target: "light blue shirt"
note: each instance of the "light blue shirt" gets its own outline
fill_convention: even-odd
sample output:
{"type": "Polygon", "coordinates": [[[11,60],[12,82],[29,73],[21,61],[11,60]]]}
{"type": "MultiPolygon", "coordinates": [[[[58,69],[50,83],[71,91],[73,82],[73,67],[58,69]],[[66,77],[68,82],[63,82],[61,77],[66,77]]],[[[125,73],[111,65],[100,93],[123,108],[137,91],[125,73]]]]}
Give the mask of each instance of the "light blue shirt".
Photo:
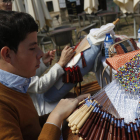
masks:
{"type": "Polygon", "coordinates": [[[13,74],[6,71],[4,71],[0,69],[0,83],[1,83],[6,86],[12,89],[22,93],[26,93],[28,88],[31,81],[31,78],[26,78],[13,74]]]}

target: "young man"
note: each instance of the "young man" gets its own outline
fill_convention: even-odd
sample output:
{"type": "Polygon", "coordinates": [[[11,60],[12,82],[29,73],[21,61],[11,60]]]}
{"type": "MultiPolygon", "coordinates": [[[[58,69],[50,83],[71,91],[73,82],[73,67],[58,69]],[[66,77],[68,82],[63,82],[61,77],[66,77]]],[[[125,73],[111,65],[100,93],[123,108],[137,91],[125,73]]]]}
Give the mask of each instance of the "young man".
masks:
{"type": "MultiPolygon", "coordinates": [[[[42,93],[46,92],[50,87],[54,85],[54,84],[64,73],[63,67],[62,66],[68,63],[69,59],[72,57],[70,57],[71,52],[71,48],[70,47],[67,51],[67,46],[62,52],[59,63],[61,64],[57,63],[51,68],[49,72],[44,75],[45,76],[40,77],[47,69],[50,64],[50,60],[53,59],[54,59],[55,54],[55,50],[45,53],[41,60],[40,66],[37,70],[36,72],[36,76],[33,76],[31,79],[31,81],[28,80],[25,84],[24,82],[19,89],[20,92],[26,93],[27,89],[31,97],[34,103],[36,109],[39,115],[42,115],[51,112],[57,104],[59,102],[52,103],[48,103],[44,101],[43,95],[42,93]],[[26,87],[26,89],[24,88],[30,81],[30,85],[28,86],[28,90],[26,87]]],[[[8,11],[11,11],[12,9],[12,0],[0,0],[0,9],[8,11]]]]}
{"type": "Polygon", "coordinates": [[[2,10],[11,11],[12,9],[12,0],[0,0],[0,9],[2,10]]]}
{"type": "MultiPolygon", "coordinates": [[[[35,109],[31,99],[28,93],[22,93],[20,89],[23,83],[28,83],[24,87],[25,91],[29,86],[28,81],[30,81],[30,77],[34,76],[37,68],[39,68],[40,63],[40,59],[43,55],[43,53],[40,49],[37,44],[37,32],[38,28],[33,18],[29,15],[25,13],[12,12],[4,11],[0,11],[0,71],[0,139],[13,140],[23,140],[21,139],[30,140],[37,140],[35,139],[44,140],[59,140],[60,134],[61,133],[60,128],[61,124],[66,117],[72,112],[78,103],[80,101],[89,95],[85,95],[74,99],[62,99],[57,106],[52,112],[46,122],[43,115],[39,117],[35,109]],[[41,131],[41,124],[44,125],[41,131]]],[[[70,49],[69,47],[65,47],[66,51],[70,49]]],[[[61,64],[59,60],[60,66],[61,64]]]]}

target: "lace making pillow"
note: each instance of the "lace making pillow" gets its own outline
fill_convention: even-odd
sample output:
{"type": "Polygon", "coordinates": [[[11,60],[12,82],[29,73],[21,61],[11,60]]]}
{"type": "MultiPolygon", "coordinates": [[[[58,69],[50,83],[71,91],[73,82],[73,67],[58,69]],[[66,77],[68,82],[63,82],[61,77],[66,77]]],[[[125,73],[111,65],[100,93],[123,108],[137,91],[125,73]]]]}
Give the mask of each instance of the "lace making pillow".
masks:
{"type": "MultiPolygon", "coordinates": [[[[89,72],[93,70],[95,64],[95,60],[100,51],[100,45],[97,46],[93,45],[91,41],[90,40],[89,38],[88,41],[91,47],[87,49],[84,51],[83,52],[85,59],[86,63],[86,67],[83,68],[82,64],[82,60],[80,57],[80,59],[75,66],[77,66],[77,64],[80,68],[80,69],[82,76],[86,75],[89,72]]],[[[59,100],[63,98],[76,84],[70,83],[64,83],[62,87],[59,89],[57,89],[55,85],[51,87],[48,91],[44,93],[44,97],[45,101],[50,102],[58,101],[59,100]]],[[[62,77],[60,77],[58,81],[57,80],[56,84],[61,81],[62,83],[62,77]]]]}

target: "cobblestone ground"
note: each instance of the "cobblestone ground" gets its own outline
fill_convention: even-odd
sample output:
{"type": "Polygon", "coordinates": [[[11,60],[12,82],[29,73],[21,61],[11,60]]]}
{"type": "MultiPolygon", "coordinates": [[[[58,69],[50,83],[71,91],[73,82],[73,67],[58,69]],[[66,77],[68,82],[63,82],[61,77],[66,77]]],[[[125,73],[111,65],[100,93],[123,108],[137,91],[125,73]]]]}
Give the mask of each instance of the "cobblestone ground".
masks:
{"type": "MultiPolygon", "coordinates": [[[[128,24],[126,23],[124,19],[123,20],[122,18],[118,24],[117,29],[115,29],[115,33],[119,35],[122,35],[133,36],[134,32],[133,25],[133,20],[132,18],[128,18],[128,20],[127,18],[128,24]]],[[[82,84],[88,83],[96,80],[95,74],[93,72],[89,72],[88,74],[84,76],[82,84]]],[[[48,45],[46,46],[45,47],[46,51],[52,50],[53,48],[53,46],[52,45],[48,45]]],[[[75,23],[72,25],[78,27],[76,28],[77,32],[84,27],[79,28],[78,25],[78,23],[75,23]]],[[[73,30],[73,39],[76,44],[75,34],[73,30]]],[[[53,59],[52,66],[58,61],[56,58],[54,61],[53,59]]],[[[86,25],[89,25],[89,22],[86,22],[86,25]]],[[[63,47],[65,46],[61,46],[61,49],[65,48],[63,47]]],[[[138,26],[137,24],[137,28],[138,30],[138,26]]],[[[83,35],[85,34],[83,31],[83,35]]],[[[96,26],[99,27],[99,25],[96,26]]],[[[49,69],[46,71],[47,72],[49,69]]]]}

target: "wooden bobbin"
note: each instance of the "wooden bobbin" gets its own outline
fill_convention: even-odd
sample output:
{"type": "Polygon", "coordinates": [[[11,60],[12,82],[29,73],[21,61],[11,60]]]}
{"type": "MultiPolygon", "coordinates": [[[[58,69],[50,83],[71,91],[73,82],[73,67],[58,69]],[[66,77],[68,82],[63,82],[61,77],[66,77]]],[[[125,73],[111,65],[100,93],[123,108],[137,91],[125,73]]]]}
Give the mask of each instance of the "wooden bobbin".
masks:
{"type": "Polygon", "coordinates": [[[88,98],[89,100],[91,96],[89,94],[88,98]]]}
{"type": "Polygon", "coordinates": [[[69,122],[71,124],[79,115],[80,114],[89,108],[88,107],[87,105],[84,107],[78,112],[76,114],[69,122]]]}
{"type": "Polygon", "coordinates": [[[78,109],[70,116],[69,117],[67,120],[68,122],[72,122],[73,121],[73,117],[74,119],[78,113],[79,114],[83,109],[84,107],[85,109],[85,105],[84,105],[79,109],[78,109]]]}
{"type": "MultiPolygon", "coordinates": [[[[78,103],[80,104],[77,105],[80,105],[86,101],[84,100],[78,103]]],[[[88,99],[90,99],[90,96],[88,96],[88,99]]]]}
{"type": "Polygon", "coordinates": [[[83,113],[81,112],[80,111],[79,115],[76,115],[69,123],[71,128],[73,126],[75,121],[78,117],[80,115],[83,113]]]}
{"type": "Polygon", "coordinates": [[[71,128],[72,131],[76,131],[77,130],[77,126],[75,125],[72,127],[71,128]]]}
{"type": "Polygon", "coordinates": [[[95,100],[95,101],[98,105],[98,101],[95,100]]]}
{"type": "Polygon", "coordinates": [[[75,134],[75,131],[72,131],[73,134],[75,134]]]}
{"type": "Polygon", "coordinates": [[[79,102],[78,106],[79,105],[80,105],[86,102],[85,101],[84,99],[83,101],[79,102]]]}
{"type": "Polygon", "coordinates": [[[71,124],[71,127],[75,125],[77,124],[75,123],[79,118],[79,116],[82,116],[83,112],[80,112],[74,119],[70,124],[71,124]]]}
{"type": "Polygon", "coordinates": [[[94,101],[90,100],[91,103],[94,101]]]}
{"type": "Polygon", "coordinates": [[[78,124],[82,119],[88,112],[91,108],[93,106],[89,106],[91,107],[87,108],[87,110],[86,110],[80,115],[79,116],[74,122],[75,125],[79,125],[78,124]]]}
{"type": "Polygon", "coordinates": [[[79,121],[77,120],[79,120],[84,116],[82,115],[86,114],[86,111],[87,113],[90,108],[89,107],[86,109],[82,112],[81,112],[78,114],[77,115],[71,123],[71,126],[75,125],[73,124],[77,125],[77,123],[75,123],[79,121]]]}
{"type": "Polygon", "coordinates": [[[81,136],[79,139],[80,140],[84,140],[81,136]]]}
{"type": "MultiPolygon", "coordinates": [[[[77,105],[80,105],[86,101],[84,100],[78,103],[80,104],[77,105]]],[[[90,99],[90,96],[86,97],[89,99],[90,99]]]]}
{"type": "Polygon", "coordinates": [[[78,109],[72,114],[67,118],[68,123],[70,119],[81,110],[84,106],[84,104],[82,107],[78,109]]]}
{"type": "Polygon", "coordinates": [[[76,130],[76,134],[80,133],[79,132],[79,130],[76,130]]]}
{"type": "Polygon", "coordinates": [[[72,124],[68,123],[68,126],[71,127],[71,125],[72,124]]]}
{"type": "Polygon", "coordinates": [[[83,125],[87,119],[94,108],[93,106],[91,109],[84,117],[79,123],[77,126],[78,131],[83,125]]]}
{"type": "Polygon", "coordinates": [[[78,131],[83,125],[88,118],[90,114],[92,111],[93,110],[90,110],[78,124],[77,127],[78,131]]]}

